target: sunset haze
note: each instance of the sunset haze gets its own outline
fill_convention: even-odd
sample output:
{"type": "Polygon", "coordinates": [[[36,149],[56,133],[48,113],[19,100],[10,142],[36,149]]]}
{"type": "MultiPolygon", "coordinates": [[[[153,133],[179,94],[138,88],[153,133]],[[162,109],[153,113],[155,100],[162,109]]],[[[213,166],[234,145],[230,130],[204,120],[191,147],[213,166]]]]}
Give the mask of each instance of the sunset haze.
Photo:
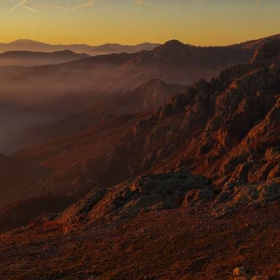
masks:
{"type": "Polygon", "coordinates": [[[227,0],[134,0],[98,0],[94,1],[70,0],[53,0],[49,1],[41,0],[29,0],[25,1],[17,0],[1,0],[0,5],[0,21],[1,27],[0,34],[1,42],[7,42],[19,39],[28,39],[57,44],[82,43],[96,45],[111,42],[115,42],[123,44],[135,44],[147,41],[161,43],[174,38],[186,43],[197,45],[227,45],[267,36],[279,33],[279,14],[280,2],[273,0],[237,0],[233,1],[227,0]],[[262,24],[264,19],[267,24],[262,24]]]}
{"type": "Polygon", "coordinates": [[[280,280],[280,7],[280,0],[0,0],[0,268],[0,280],[245,280],[280,280]]]}

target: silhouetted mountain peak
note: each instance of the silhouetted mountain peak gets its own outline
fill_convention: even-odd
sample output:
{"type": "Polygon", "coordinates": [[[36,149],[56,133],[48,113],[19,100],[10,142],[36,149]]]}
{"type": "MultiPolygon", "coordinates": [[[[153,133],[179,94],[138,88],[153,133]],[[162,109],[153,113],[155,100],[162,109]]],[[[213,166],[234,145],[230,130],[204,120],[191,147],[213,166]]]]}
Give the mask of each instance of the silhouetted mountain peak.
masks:
{"type": "Polygon", "coordinates": [[[176,65],[180,64],[187,59],[188,59],[189,55],[189,49],[191,48],[177,40],[171,40],[169,41],[168,41],[164,44],[160,46],[155,48],[150,54],[144,54],[143,56],[150,61],[152,60],[157,62],[158,63],[163,65],[172,64],[176,64],[176,65]]]}
{"type": "Polygon", "coordinates": [[[27,39],[16,39],[18,40],[14,40],[13,43],[22,43],[25,42],[23,43],[30,42],[38,42],[33,40],[27,39]]]}
{"type": "Polygon", "coordinates": [[[20,39],[16,40],[9,43],[13,45],[23,44],[27,44],[34,45],[34,44],[39,45],[47,45],[47,44],[40,42],[28,39],[20,39]]]}
{"type": "Polygon", "coordinates": [[[181,45],[185,46],[183,43],[178,40],[174,39],[172,40],[170,40],[165,43],[164,46],[183,46],[181,45]]]}
{"type": "Polygon", "coordinates": [[[187,46],[181,42],[177,40],[169,40],[171,41],[167,41],[166,43],[159,47],[160,48],[166,50],[174,51],[179,50],[183,50],[181,49],[185,50],[187,46]]]}

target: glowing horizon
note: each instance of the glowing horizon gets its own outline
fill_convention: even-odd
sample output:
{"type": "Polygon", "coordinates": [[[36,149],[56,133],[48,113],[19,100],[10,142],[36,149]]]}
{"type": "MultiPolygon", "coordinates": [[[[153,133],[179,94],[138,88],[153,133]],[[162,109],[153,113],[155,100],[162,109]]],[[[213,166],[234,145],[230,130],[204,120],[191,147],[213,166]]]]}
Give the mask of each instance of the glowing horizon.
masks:
{"type": "Polygon", "coordinates": [[[77,44],[100,45],[106,43],[115,43],[133,45],[145,42],[162,43],[172,39],[177,39],[184,43],[200,46],[228,45],[270,36],[280,33],[280,21],[279,17],[280,1],[272,0],[161,0],[66,0],[0,0],[0,42],[5,43],[21,39],[27,39],[52,44],[77,44]]]}

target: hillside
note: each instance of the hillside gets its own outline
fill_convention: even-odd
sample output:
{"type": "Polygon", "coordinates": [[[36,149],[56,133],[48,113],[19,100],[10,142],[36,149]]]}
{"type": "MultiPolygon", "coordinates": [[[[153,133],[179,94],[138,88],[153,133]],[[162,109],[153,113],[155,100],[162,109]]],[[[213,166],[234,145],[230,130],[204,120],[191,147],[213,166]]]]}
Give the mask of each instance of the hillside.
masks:
{"type": "Polygon", "coordinates": [[[279,203],[269,203],[261,207],[239,207],[237,213],[229,213],[222,217],[213,216],[211,204],[202,200],[197,196],[193,199],[191,190],[185,199],[182,194],[189,189],[187,185],[177,189],[165,188],[166,184],[174,180],[173,187],[185,181],[199,182],[198,178],[192,179],[185,175],[181,178],[178,173],[154,176],[147,176],[136,182],[132,192],[125,190],[113,201],[109,199],[110,204],[102,209],[102,204],[95,206],[99,211],[90,211],[98,198],[83,201],[63,214],[62,218],[66,219],[70,213],[77,213],[74,220],[56,220],[58,215],[51,215],[33,222],[29,227],[20,229],[1,236],[0,254],[1,258],[0,273],[1,277],[11,279],[88,279],[92,278],[99,279],[178,279],[182,280],[193,279],[201,280],[210,279],[222,280],[227,279],[277,279],[279,274],[279,257],[280,247],[278,218],[280,213],[279,203]],[[101,218],[93,223],[85,222],[103,213],[108,213],[106,221],[101,218]],[[245,276],[239,277],[233,276],[233,271],[242,266],[245,276]],[[122,219],[123,215],[138,208],[139,212],[132,212],[129,219],[122,219]],[[108,211],[113,205],[114,213],[112,217],[108,211]],[[149,182],[157,182],[153,189],[149,182]],[[179,205],[184,199],[184,207],[179,205]],[[172,198],[179,194],[179,199],[172,198]],[[164,178],[167,180],[164,186],[164,178]],[[14,259],[14,253],[18,258],[14,259]]]}
{"type": "Polygon", "coordinates": [[[253,49],[255,50],[260,47],[264,44],[268,42],[280,39],[280,34],[276,34],[271,36],[259,39],[249,41],[239,44],[239,46],[245,48],[249,49],[253,49]]]}
{"type": "Polygon", "coordinates": [[[42,126],[33,127],[25,131],[17,137],[17,140],[7,143],[5,150],[12,151],[41,144],[77,133],[101,121],[106,116],[122,114],[130,114],[145,111],[150,111],[154,110],[159,106],[168,100],[174,95],[186,91],[188,87],[172,84],[163,83],[163,81],[154,79],[143,85],[133,90],[116,97],[110,100],[93,106],[84,112],[71,116],[61,121],[42,126]]]}
{"type": "Polygon", "coordinates": [[[39,194],[34,192],[34,185],[41,179],[50,174],[50,172],[48,169],[26,161],[0,155],[0,170],[1,184],[0,189],[1,193],[0,202],[0,208],[9,203],[13,203],[13,202],[31,197],[33,195],[37,195],[39,194]]]}
{"type": "MultiPolygon", "coordinates": [[[[264,43],[255,51],[252,61],[224,70],[217,76],[208,81],[202,79],[182,93],[176,95],[156,110],[124,115],[112,115],[78,133],[65,138],[61,138],[47,144],[19,152],[11,158],[1,157],[2,161],[13,160],[47,169],[49,173],[44,175],[44,179],[31,186],[37,197],[8,206],[0,212],[0,220],[6,222],[5,217],[12,217],[21,225],[32,220],[32,214],[22,218],[19,211],[24,207],[37,210],[34,216],[47,212],[43,217],[35,219],[26,227],[2,235],[0,254],[2,262],[0,269],[1,276],[10,279],[92,279],[217,279],[278,279],[280,243],[279,237],[280,165],[280,40],[264,43]],[[46,214],[50,210],[47,201],[52,195],[56,206],[62,205],[66,199],[84,197],[60,213],[46,214]],[[19,259],[13,259],[15,251],[19,259]]],[[[16,223],[10,223],[8,229],[15,227],[16,223]]]]}
{"type": "Polygon", "coordinates": [[[54,194],[70,193],[74,190],[82,192],[93,187],[108,187],[140,174],[170,168],[185,167],[194,174],[202,174],[211,180],[220,191],[224,192],[229,196],[239,194],[239,189],[235,190],[232,186],[243,186],[241,194],[252,191],[260,185],[270,187],[279,176],[279,89],[279,59],[277,55],[274,59],[257,61],[246,65],[240,65],[224,71],[217,77],[208,82],[201,80],[192,88],[188,89],[186,93],[177,95],[154,113],[141,113],[124,116],[111,116],[104,119],[99,123],[73,136],[63,139],[59,139],[44,146],[20,152],[16,157],[34,162],[53,170],[52,175],[44,181],[43,189],[46,193],[51,189],[54,194]]]}
{"type": "Polygon", "coordinates": [[[4,74],[0,78],[0,107],[2,108],[0,121],[2,137],[0,143],[0,149],[3,153],[7,152],[6,143],[12,141],[17,137],[18,133],[30,127],[49,124],[86,110],[95,104],[109,99],[110,97],[99,98],[100,87],[104,85],[104,81],[112,69],[115,69],[136,55],[122,54],[118,55],[101,56],[94,58],[84,59],[77,61],[64,64],[43,66],[27,67],[1,67],[0,72],[4,74]]]}

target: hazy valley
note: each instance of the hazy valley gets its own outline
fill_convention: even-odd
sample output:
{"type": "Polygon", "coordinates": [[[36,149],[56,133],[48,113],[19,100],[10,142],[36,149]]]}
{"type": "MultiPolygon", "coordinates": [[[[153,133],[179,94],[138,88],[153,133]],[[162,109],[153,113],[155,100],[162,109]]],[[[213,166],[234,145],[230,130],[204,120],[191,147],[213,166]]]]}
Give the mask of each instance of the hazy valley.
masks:
{"type": "MultiPolygon", "coordinates": [[[[127,54],[127,53],[105,55],[92,57],[79,59],[81,55],[65,51],[54,53],[32,53],[16,52],[0,54],[0,66],[2,57],[2,63],[9,63],[5,58],[14,59],[18,65],[0,67],[0,72],[4,72],[0,81],[0,103],[3,107],[1,122],[3,140],[0,144],[1,150],[5,153],[13,152],[26,146],[19,143],[13,145],[13,139],[4,135],[13,135],[13,138],[19,139],[18,134],[34,126],[45,125],[58,121],[87,110],[105,102],[113,101],[121,95],[125,95],[154,79],[159,79],[166,83],[188,86],[202,78],[209,79],[224,69],[239,63],[247,63],[251,61],[255,50],[262,40],[225,47],[196,47],[182,44],[174,39],[150,51],[143,50],[138,53],[127,54]],[[48,61],[49,65],[43,66],[24,67],[28,61],[29,66],[38,62],[48,61]],[[75,61],[59,64],[62,60],[70,60],[71,56],[75,61]],[[58,63],[54,64],[54,58],[58,63]]],[[[137,108],[126,113],[141,111],[149,108],[137,108]]],[[[154,107],[162,104],[162,100],[154,105],[154,107]]],[[[119,113],[116,109],[113,113],[119,113]]]]}

